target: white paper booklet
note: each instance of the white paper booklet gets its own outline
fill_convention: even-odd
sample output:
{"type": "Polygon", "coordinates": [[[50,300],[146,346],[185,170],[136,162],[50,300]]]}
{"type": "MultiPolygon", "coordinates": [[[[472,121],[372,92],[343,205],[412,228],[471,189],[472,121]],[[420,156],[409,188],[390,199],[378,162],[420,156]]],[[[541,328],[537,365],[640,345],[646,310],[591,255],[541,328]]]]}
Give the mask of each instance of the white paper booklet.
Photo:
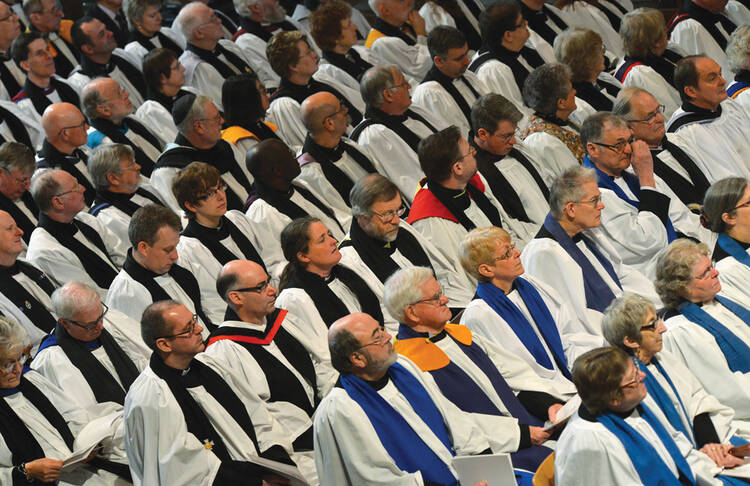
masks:
{"type": "Polygon", "coordinates": [[[578,394],[574,395],[557,413],[555,422],[546,421],[544,425],[544,430],[548,431],[565,422],[576,413],[582,402],[578,394]]]}
{"type": "Polygon", "coordinates": [[[463,486],[472,486],[481,481],[487,480],[488,486],[517,486],[510,455],[506,453],[500,453],[488,455],[462,456],[453,457],[452,465],[458,473],[459,483],[463,486]]]}
{"type": "Polygon", "coordinates": [[[62,471],[65,472],[74,469],[80,465],[103,440],[114,435],[116,425],[122,415],[122,411],[118,411],[98,418],[90,422],[79,431],[74,443],[74,451],[72,455],[63,461],[62,471]]]}

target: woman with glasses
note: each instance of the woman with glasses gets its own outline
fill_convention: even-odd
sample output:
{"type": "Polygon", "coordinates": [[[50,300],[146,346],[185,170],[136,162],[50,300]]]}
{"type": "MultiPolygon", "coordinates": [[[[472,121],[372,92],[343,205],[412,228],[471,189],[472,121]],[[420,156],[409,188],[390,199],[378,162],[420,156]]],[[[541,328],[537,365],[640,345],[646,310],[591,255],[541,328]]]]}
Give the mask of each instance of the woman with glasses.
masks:
{"type": "Polygon", "coordinates": [[[680,239],[671,244],[659,258],[657,263],[655,287],[667,309],[663,319],[668,331],[663,335],[663,343],[666,350],[679,357],[707,390],[724,404],[733,408],[739,420],[748,420],[750,416],[750,303],[747,299],[737,300],[718,295],[722,288],[717,271],[712,265],[708,247],[685,239],[680,239]]]}
{"type": "Polygon", "coordinates": [[[124,0],[122,7],[125,14],[129,29],[129,43],[123,48],[140,61],[151,51],[158,48],[166,48],[172,50],[179,58],[186,46],[185,40],[169,27],[162,27],[162,16],[160,12],[162,5],[162,0],[124,0]]]}
{"type": "Polygon", "coordinates": [[[507,232],[501,228],[489,227],[471,230],[459,247],[459,257],[465,270],[479,281],[476,294],[477,298],[469,303],[461,317],[461,322],[478,335],[492,341],[509,351],[532,368],[539,377],[554,381],[559,389],[573,394],[570,371],[570,365],[579,354],[602,344],[602,340],[595,336],[587,334],[573,312],[556,291],[532,277],[520,278],[524,271],[520,258],[521,251],[515,248],[507,232]]]}

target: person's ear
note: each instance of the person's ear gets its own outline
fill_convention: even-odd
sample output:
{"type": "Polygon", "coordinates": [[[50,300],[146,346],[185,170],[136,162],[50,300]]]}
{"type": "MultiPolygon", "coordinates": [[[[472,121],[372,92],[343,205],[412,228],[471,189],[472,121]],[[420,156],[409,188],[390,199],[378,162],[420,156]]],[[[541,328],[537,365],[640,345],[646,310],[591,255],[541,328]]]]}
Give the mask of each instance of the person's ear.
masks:
{"type": "Polygon", "coordinates": [[[117,186],[120,182],[120,180],[121,174],[118,174],[111,172],[106,175],[106,178],[110,185],[115,186],[117,186]]]}
{"type": "Polygon", "coordinates": [[[155,343],[157,348],[164,353],[170,353],[171,351],[171,344],[170,340],[163,338],[158,338],[155,343]]]}
{"type": "Polygon", "coordinates": [[[684,87],[684,93],[691,99],[696,97],[698,93],[697,87],[691,86],[690,87],[689,85],[684,87]]]}
{"type": "Polygon", "coordinates": [[[722,213],[721,218],[724,223],[729,226],[733,226],[736,224],[737,216],[736,211],[731,211],[733,212],[726,212],[722,213]]]}
{"type": "Polygon", "coordinates": [[[234,291],[230,291],[227,295],[230,304],[231,304],[236,307],[240,306],[242,303],[242,294],[239,292],[234,291]]]}
{"type": "Polygon", "coordinates": [[[196,213],[197,211],[198,205],[192,203],[188,201],[184,201],[184,203],[183,203],[186,209],[193,213],[196,213]]]}
{"type": "Polygon", "coordinates": [[[297,255],[297,259],[300,263],[307,264],[311,262],[311,259],[305,254],[301,252],[298,252],[297,255]]]}
{"type": "Polygon", "coordinates": [[[483,264],[478,265],[477,270],[479,274],[486,278],[490,279],[494,277],[494,271],[490,265],[485,263],[481,263],[483,264]]]}
{"type": "Polygon", "coordinates": [[[89,56],[93,54],[93,47],[90,45],[85,43],[81,45],[80,50],[84,55],[89,56]]]}
{"type": "Polygon", "coordinates": [[[483,128],[479,128],[477,131],[476,136],[481,140],[486,143],[488,140],[492,135],[490,132],[483,128]]]}
{"type": "Polygon", "coordinates": [[[136,246],[136,251],[144,257],[146,257],[150,251],[151,248],[146,241],[140,241],[136,246]]]}
{"type": "Polygon", "coordinates": [[[435,65],[438,69],[440,69],[445,65],[445,61],[442,57],[438,56],[434,56],[433,59],[433,61],[435,65]]]}
{"type": "Polygon", "coordinates": [[[623,338],[623,344],[630,349],[634,350],[640,348],[640,344],[636,341],[627,336],[623,338]]]}
{"type": "Polygon", "coordinates": [[[27,58],[26,60],[22,60],[19,64],[22,69],[23,70],[28,73],[29,71],[30,73],[30,67],[28,63],[28,62],[27,58]]]}
{"type": "Polygon", "coordinates": [[[362,369],[366,368],[368,363],[365,355],[356,351],[350,355],[349,359],[354,368],[362,369]]]}

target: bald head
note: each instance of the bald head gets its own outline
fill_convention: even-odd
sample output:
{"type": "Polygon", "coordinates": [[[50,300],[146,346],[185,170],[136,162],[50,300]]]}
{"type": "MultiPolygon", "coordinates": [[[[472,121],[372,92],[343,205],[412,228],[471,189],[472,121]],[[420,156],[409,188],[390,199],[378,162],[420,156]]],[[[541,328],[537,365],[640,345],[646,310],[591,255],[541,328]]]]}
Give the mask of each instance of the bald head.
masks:
{"type": "Polygon", "coordinates": [[[390,340],[391,336],[381,328],[379,323],[367,313],[355,313],[343,317],[334,322],[329,330],[328,340],[332,366],[341,373],[350,373],[369,380],[375,380],[381,378],[397,357],[390,340]],[[376,341],[382,338],[385,340],[380,342],[376,341]]]}
{"type": "Polygon", "coordinates": [[[301,106],[301,117],[306,128],[313,134],[315,134],[323,130],[323,124],[326,118],[337,112],[339,108],[338,106],[340,102],[335,95],[328,92],[320,92],[312,95],[305,99],[301,106]]]}
{"type": "Polygon", "coordinates": [[[266,273],[262,266],[250,260],[234,260],[225,264],[221,270],[216,283],[217,292],[225,301],[229,302],[228,297],[228,293],[232,290],[241,287],[242,279],[255,281],[262,280],[266,277],[266,273]]]}
{"type": "Polygon", "coordinates": [[[45,132],[47,138],[51,140],[57,137],[61,129],[81,123],[83,115],[77,107],[70,103],[63,102],[49,105],[42,114],[42,126],[45,132]]]}

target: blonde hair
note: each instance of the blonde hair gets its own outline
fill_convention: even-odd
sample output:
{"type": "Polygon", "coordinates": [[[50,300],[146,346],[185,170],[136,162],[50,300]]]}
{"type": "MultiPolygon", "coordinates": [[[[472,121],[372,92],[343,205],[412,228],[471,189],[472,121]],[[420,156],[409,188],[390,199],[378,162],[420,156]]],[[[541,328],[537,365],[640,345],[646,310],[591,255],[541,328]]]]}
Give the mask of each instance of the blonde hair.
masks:
{"type": "Polygon", "coordinates": [[[665,20],[663,14],[658,10],[651,8],[639,8],[626,14],[622,21],[619,33],[622,39],[625,52],[628,56],[635,57],[645,57],[649,55],[652,47],[664,37],[665,33],[665,20]]]}
{"type": "Polygon", "coordinates": [[[467,273],[481,282],[487,282],[489,279],[479,273],[478,268],[480,264],[492,264],[497,246],[501,242],[510,242],[510,235],[502,228],[491,226],[492,227],[477,228],[469,232],[459,246],[459,256],[460,262],[467,273]]]}

